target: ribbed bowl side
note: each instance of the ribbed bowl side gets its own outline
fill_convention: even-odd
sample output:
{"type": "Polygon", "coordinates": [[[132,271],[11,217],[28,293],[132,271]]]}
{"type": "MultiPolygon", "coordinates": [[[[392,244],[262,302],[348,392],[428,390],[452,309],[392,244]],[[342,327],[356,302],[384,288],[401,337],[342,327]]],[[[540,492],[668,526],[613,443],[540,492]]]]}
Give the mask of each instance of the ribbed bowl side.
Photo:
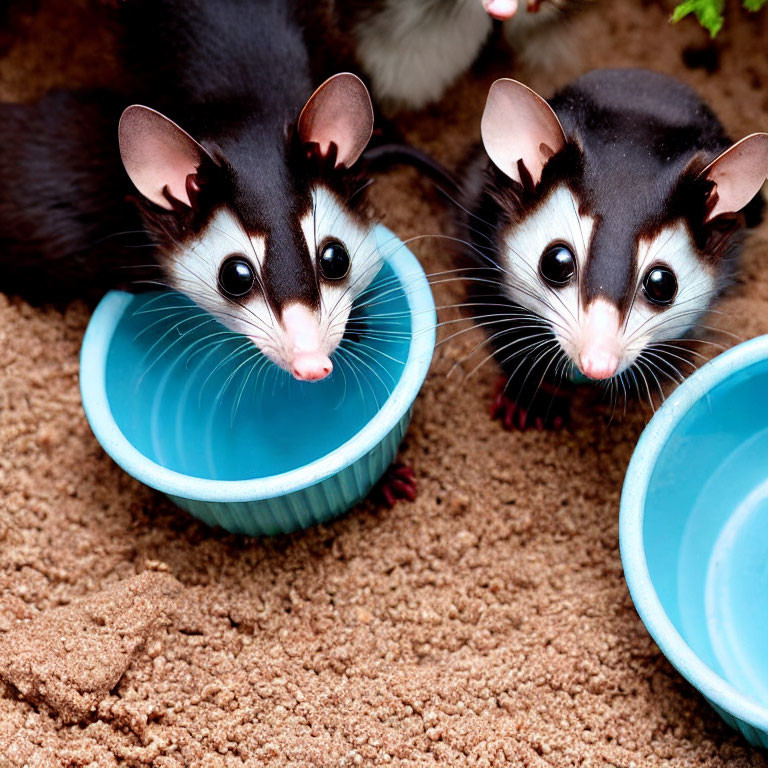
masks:
{"type": "Polygon", "coordinates": [[[748,742],[755,747],[768,748],[768,732],[761,730],[734,716],[705,697],[704,698],[710,705],[730,727],[741,732],[748,742]]]}
{"type": "Polygon", "coordinates": [[[168,496],[173,502],[210,526],[219,526],[233,533],[268,536],[292,532],[328,521],[342,514],[367,496],[393,461],[407,429],[412,413],[412,406],[376,447],[339,473],[311,486],[286,495],[253,501],[231,502],[207,502],[175,496],[168,496]]]}

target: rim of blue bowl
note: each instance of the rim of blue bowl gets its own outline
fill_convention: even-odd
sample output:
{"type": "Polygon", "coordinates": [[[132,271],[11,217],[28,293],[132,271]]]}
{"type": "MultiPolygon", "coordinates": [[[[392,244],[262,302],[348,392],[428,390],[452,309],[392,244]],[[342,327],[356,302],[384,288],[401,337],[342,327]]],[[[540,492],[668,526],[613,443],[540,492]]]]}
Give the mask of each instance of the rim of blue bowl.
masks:
{"type": "Polygon", "coordinates": [[[99,303],[87,327],[80,355],[80,384],[83,406],[92,431],[103,448],[122,469],[148,486],[172,496],[210,502],[244,502],[277,497],[306,488],[340,472],[375,448],[398,423],[413,403],[423,383],[431,363],[436,337],[436,309],[427,278],[418,260],[397,236],[381,224],[374,231],[381,256],[388,263],[403,286],[411,317],[411,342],[402,375],[382,407],[353,437],[319,459],[277,475],[243,480],[215,480],[186,475],[164,467],[138,451],[123,434],[112,415],[106,389],[106,361],[112,337],[118,324],[135,295],[121,291],[111,291],[99,303]]]}
{"type": "Polygon", "coordinates": [[[685,641],[669,618],[653,585],[646,560],[643,534],[644,512],[648,486],[659,456],[677,425],[697,402],[734,374],[768,358],[768,334],[739,344],[710,361],[677,388],[653,417],[643,432],[633,454],[626,474],[620,505],[619,535],[621,555],[625,576],[633,602],[641,619],[652,637],[667,658],[680,673],[710,701],[732,715],[768,733],[768,708],[741,692],[704,662],[685,641]]]}

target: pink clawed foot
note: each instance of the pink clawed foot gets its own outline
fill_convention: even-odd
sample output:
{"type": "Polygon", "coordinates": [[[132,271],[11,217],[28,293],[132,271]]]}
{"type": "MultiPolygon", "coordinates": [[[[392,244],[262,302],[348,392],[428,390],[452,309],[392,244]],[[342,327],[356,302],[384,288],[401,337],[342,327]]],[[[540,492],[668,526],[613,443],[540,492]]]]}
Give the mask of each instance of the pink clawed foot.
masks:
{"type": "Polygon", "coordinates": [[[393,508],[398,500],[414,501],[417,494],[416,478],[413,469],[403,464],[396,462],[389,467],[377,486],[377,492],[389,508],[393,508]]]}
{"type": "Polygon", "coordinates": [[[529,427],[541,430],[549,429],[558,430],[564,427],[567,419],[569,407],[567,398],[554,392],[543,392],[541,397],[535,396],[529,407],[523,407],[506,393],[506,381],[503,377],[498,383],[496,392],[490,408],[490,415],[493,420],[501,420],[503,428],[510,431],[515,430],[523,431],[529,427]]]}

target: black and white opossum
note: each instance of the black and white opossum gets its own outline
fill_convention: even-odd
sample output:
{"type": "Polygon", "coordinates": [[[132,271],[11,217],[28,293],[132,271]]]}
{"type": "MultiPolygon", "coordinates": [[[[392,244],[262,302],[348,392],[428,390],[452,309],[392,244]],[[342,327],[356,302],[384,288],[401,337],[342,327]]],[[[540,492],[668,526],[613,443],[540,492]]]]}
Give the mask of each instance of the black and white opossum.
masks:
{"type": "Polygon", "coordinates": [[[503,23],[504,34],[514,55],[534,60],[538,67],[545,61],[554,61],[561,46],[564,23],[586,4],[587,0],[449,0],[339,0],[342,21],[349,31],[360,66],[370,80],[373,93],[376,100],[397,107],[418,108],[439,99],[448,87],[474,63],[491,34],[495,20],[503,23]]]}
{"type": "Polygon", "coordinates": [[[733,276],[745,226],[760,221],[764,201],[757,196],[768,173],[768,134],[757,132],[732,145],[715,115],[690,88],[669,77],[638,69],[591,71],[558,92],[549,103],[515,80],[498,80],[490,90],[481,126],[484,148],[467,167],[464,199],[468,213],[464,221],[470,299],[476,321],[486,329],[507,382],[493,409],[509,426],[559,426],[567,415],[567,399],[552,395],[570,369],[592,380],[616,380],[618,386],[645,391],[659,377],[671,377],[687,354],[675,343],[689,335],[733,276]]]}
{"type": "Polygon", "coordinates": [[[372,134],[373,112],[367,89],[356,76],[344,72],[319,83],[334,65],[326,48],[314,55],[306,40],[315,35],[309,5],[285,0],[130,0],[121,8],[127,67],[135,74],[145,106],[128,106],[116,127],[124,97],[106,94],[51,93],[36,105],[4,105],[0,114],[0,243],[0,288],[60,299],[67,288],[80,295],[114,282],[116,266],[157,261],[164,282],[183,292],[229,328],[247,335],[272,361],[303,381],[324,378],[332,369],[330,357],[342,338],[351,306],[381,266],[370,224],[365,218],[360,176],[352,169],[372,134]],[[134,249],[119,249],[119,233],[134,232],[134,249]],[[121,158],[135,190],[120,165],[121,158]]]}
{"type": "Polygon", "coordinates": [[[0,291],[20,294],[31,300],[60,302],[79,297],[94,302],[109,288],[159,276],[156,268],[139,269],[135,267],[153,260],[138,209],[129,198],[133,190],[120,161],[116,128],[125,100],[109,91],[79,91],[55,90],[33,104],[0,104],[0,291]]]}

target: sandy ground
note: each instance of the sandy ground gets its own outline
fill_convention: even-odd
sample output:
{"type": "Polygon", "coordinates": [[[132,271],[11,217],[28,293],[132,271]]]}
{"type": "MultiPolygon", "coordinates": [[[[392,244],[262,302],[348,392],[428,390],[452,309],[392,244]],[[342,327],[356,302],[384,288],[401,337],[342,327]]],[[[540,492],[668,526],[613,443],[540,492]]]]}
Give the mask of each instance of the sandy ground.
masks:
{"type": "MultiPolygon", "coordinates": [[[[367,502],[334,524],[274,540],[251,540],[208,530],[118,470],[95,442],[83,416],[77,384],[77,355],[89,313],[84,306],[34,309],[19,299],[0,296],[0,674],[16,684],[0,683],[0,765],[453,766],[730,766],[768,766],[768,760],[727,728],[661,656],[633,609],[622,574],[617,537],[619,497],[624,470],[649,411],[638,407],[610,421],[610,409],[579,400],[571,427],[559,433],[506,433],[487,414],[496,372],[488,365],[469,381],[445,375],[482,338],[473,332],[440,347],[400,457],[419,473],[419,498],[389,509],[367,502]]],[[[553,71],[523,72],[508,62],[494,61],[453,88],[441,106],[401,120],[411,139],[454,164],[477,137],[486,88],[497,75],[516,73],[546,94],[577,72],[597,66],[639,64],[677,74],[705,94],[735,136],[768,127],[768,13],[750,20],[735,13],[718,42],[720,70],[686,69],[681,51],[707,42],[693,21],[671,28],[662,6],[616,0],[583,20],[572,37],[582,56],[553,71]]],[[[30,24],[22,18],[0,67],[0,97],[26,98],[53,84],[109,79],[108,34],[102,47],[80,46],[78,31],[91,22],[85,0],[78,0],[65,18],[48,13],[30,24]]],[[[403,237],[444,230],[451,212],[431,188],[401,171],[376,183],[373,196],[385,223],[403,237]]],[[[764,275],[768,225],[750,239],[741,283],[712,322],[747,338],[768,331],[768,278],[764,275]]],[[[445,246],[433,239],[413,246],[429,272],[450,264],[445,246]]],[[[459,289],[440,290],[439,303],[457,300],[459,289]]]]}

